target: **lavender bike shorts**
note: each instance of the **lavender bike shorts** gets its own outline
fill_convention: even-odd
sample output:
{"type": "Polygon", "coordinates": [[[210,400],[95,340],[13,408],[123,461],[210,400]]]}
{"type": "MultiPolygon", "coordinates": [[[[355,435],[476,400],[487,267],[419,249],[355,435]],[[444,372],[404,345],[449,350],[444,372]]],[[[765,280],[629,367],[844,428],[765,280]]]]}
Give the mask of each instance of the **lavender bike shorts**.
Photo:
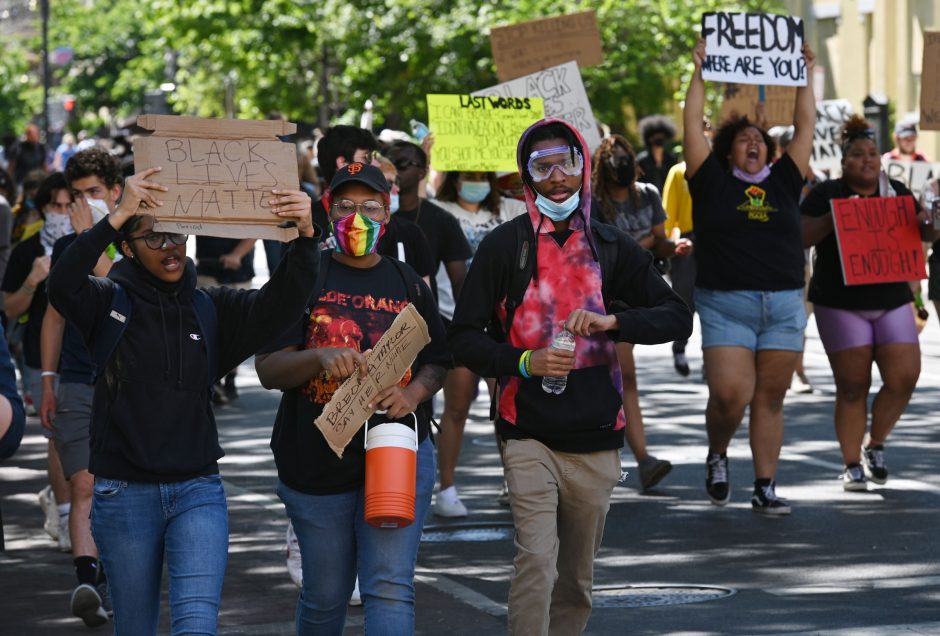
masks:
{"type": "Polygon", "coordinates": [[[822,306],[817,303],[814,307],[818,331],[827,355],[856,347],[870,347],[889,344],[918,344],[919,340],[912,310],[908,303],[893,309],[883,310],[846,310],[822,306]]]}

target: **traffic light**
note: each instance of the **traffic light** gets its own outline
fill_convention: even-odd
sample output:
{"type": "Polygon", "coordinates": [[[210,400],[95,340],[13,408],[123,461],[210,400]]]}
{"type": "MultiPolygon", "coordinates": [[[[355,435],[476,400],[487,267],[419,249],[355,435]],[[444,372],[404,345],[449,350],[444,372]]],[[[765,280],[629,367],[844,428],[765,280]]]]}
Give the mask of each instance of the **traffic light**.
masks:
{"type": "Polygon", "coordinates": [[[63,107],[66,112],[71,113],[75,106],[75,100],[74,96],[68,95],[63,98],[63,107]]]}

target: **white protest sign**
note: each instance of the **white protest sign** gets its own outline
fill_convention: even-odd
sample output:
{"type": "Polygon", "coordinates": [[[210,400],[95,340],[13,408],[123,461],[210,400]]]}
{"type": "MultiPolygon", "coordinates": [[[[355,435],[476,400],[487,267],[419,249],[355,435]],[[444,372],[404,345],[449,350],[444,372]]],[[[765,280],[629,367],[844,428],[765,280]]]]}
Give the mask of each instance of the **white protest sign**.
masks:
{"type": "Polygon", "coordinates": [[[597,129],[597,125],[583,83],[577,63],[572,61],[540,71],[472,93],[474,96],[523,98],[530,97],[540,97],[544,99],[544,114],[546,118],[557,118],[565,120],[580,132],[592,153],[600,145],[601,139],[597,129]]]}
{"type": "Polygon", "coordinates": [[[754,84],[791,86],[806,86],[808,79],[802,52],[804,36],[804,26],[800,17],[791,16],[721,12],[705,12],[702,17],[702,34],[706,42],[706,58],[702,66],[703,79],[712,81],[754,84]]]}
{"type": "Polygon", "coordinates": [[[841,171],[841,164],[842,152],[839,137],[841,125],[852,115],[852,108],[849,100],[840,99],[836,100],[824,100],[816,103],[816,122],[811,160],[811,165],[814,169],[822,171],[841,171]]]}
{"type": "Polygon", "coordinates": [[[940,176],[940,163],[936,163],[920,161],[915,162],[888,159],[881,162],[889,178],[900,181],[909,187],[916,197],[920,197],[926,183],[931,179],[940,176]]]}

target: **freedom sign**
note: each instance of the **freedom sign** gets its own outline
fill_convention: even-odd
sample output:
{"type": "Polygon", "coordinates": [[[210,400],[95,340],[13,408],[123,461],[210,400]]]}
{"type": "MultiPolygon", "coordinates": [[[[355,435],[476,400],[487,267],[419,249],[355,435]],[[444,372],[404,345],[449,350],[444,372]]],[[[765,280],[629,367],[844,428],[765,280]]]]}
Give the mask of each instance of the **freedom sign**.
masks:
{"type": "Polygon", "coordinates": [[[808,76],[802,52],[804,37],[804,26],[801,18],[793,16],[728,12],[705,12],[702,17],[702,35],[706,43],[706,56],[702,66],[703,78],[707,80],[734,83],[792,86],[807,86],[808,76]]]}
{"type": "Polygon", "coordinates": [[[435,171],[517,171],[516,148],[522,133],[532,124],[544,117],[544,104],[542,98],[490,97],[461,94],[446,95],[428,94],[427,98],[429,117],[429,127],[435,138],[432,161],[435,171]]]}
{"type": "Polygon", "coordinates": [[[913,197],[909,196],[893,197],[859,197],[847,199],[833,199],[831,204],[844,281],[846,286],[909,281],[927,278],[924,257],[913,197]]]}

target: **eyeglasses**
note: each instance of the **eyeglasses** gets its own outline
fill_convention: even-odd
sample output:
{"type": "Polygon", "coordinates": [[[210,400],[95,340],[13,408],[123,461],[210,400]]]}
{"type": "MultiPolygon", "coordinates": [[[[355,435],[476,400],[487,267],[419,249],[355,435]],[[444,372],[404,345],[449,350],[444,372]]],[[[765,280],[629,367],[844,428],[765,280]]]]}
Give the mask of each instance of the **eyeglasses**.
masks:
{"type": "Polygon", "coordinates": [[[572,177],[581,175],[583,171],[583,157],[579,151],[569,146],[561,146],[532,152],[528,160],[527,169],[534,182],[540,182],[548,179],[556,167],[564,174],[572,177]]]}
{"type": "Polygon", "coordinates": [[[381,218],[388,209],[385,205],[373,200],[358,204],[348,199],[345,199],[335,202],[331,206],[331,214],[337,218],[342,219],[359,212],[368,217],[374,219],[381,218]]]}
{"type": "Polygon", "coordinates": [[[147,247],[155,250],[162,249],[168,243],[178,246],[185,245],[188,239],[188,235],[177,233],[158,233],[152,232],[144,235],[130,238],[129,241],[143,240],[147,247]]]}
{"type": "Polygon", "coordinates": [[[426,166],[413,160],[405,159],[400,159],[392,162],[398,170],[405,170],[410,167],[414,167],[420,169],[425,169],[426,166]]]}

